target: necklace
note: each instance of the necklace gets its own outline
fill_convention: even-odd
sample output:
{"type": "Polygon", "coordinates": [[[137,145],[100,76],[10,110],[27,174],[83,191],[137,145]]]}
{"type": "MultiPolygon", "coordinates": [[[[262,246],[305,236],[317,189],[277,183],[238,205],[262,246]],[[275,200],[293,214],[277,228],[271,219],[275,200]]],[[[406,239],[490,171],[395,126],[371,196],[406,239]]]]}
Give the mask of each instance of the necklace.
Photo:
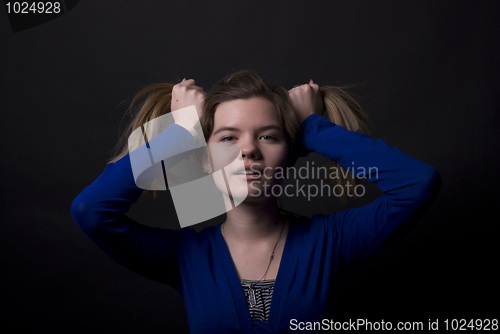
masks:
{"type": "MultiPolygon", "coordinates": [[[[278,243],[281,238],[281,237],[285,223],[283,221],[280,233],[273,248],[273,250],[270,256],[268,265],[266,270],[263,276],[257,281],[252,283],[249,288],[248,290],[250,307],[255,307],[257,303],[255,293],[255,288],[254,290],[255,285],[259,283],[263,280],[267,273],[270,267],[271,263],[274,258],[275,249],[276,249],[278,243]]],[[[225,240],[224,232],[224,229],[225,223],[223,223],[221,229],[221,233],[225,240]]]]}

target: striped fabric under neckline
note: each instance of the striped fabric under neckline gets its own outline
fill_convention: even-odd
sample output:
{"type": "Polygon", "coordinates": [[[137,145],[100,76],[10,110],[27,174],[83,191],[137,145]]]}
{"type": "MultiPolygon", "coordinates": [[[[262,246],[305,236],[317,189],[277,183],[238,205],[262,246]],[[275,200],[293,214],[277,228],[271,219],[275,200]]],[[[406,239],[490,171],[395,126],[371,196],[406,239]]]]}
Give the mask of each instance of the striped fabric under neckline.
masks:
{"type": "Polygon", "coordinates": [[[274,288],[275,280],[251,281],[253,280],[240,280],[247,302],[251,317],[253,321],[262,321],[267,322],[268,317],[270,308],[273,290],[274,288]],[[254,293],[252,295],[251,286],[253,286],[254,293]],[[254,295],[255,299],[252,299],[254,295]],[[256,303],[253,305],[251,304],[256,303]]]}

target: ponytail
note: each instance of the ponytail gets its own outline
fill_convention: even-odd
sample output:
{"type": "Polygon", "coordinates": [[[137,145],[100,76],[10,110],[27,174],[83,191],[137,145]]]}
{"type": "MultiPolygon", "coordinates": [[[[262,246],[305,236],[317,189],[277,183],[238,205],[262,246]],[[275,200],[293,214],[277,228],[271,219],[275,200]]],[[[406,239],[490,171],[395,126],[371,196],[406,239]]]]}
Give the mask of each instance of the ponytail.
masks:
{"type": "MultiPolygon", "coordinates": [[[[360,98],[347,90],[352,86],[335,87],[331,86],[320,87],[320,91],[322,95],[325,109],[324,117],[335,124],[339,125],[348,130],[362,133],[369,134],[367,123],[367,115],[363,107],[357,102],[355,98],[360,98]]],[[[349,196],[347,190],[347,184],[354,186],[359,185],[359,181],[350,171],[334,161],[329,160],[326,165],[327,170],[335,170],[341,172],[329,174],[337,176],[332,178],[343,189],[342,194],[339,198],[344,204],[356,195],[349,196]]]]}
{"type": "Polygon", "coordinates": [[[149,121],[165,114],[170,111],[173,84],[167,83],[158,83],[146,87],[139,91],[134,97],[129,108],[129,112],[132,116],[132,120],[119,140],[115,149],[113,157],[107,163],[114,163],[124,156],[129,153],[128,146],[128,139],[131,133],[137,128],[141,127],[149,121]],[[143,100],[137,112],[133,116],[135,107],[142,100],[143,100]]]}

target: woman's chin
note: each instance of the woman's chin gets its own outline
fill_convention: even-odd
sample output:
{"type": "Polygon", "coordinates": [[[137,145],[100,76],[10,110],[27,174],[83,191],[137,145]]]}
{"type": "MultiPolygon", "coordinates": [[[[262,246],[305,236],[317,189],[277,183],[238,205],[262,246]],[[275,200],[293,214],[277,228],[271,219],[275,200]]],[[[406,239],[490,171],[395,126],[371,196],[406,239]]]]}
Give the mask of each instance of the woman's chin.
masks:
{"type": "MultiPolygon", "coordinates": [[[[244,180],[228,179],[229,183],[230,195],[235,206],[237,206],[243,203],[256,203],[270,200],[274,200],[274,197],[270,190],[273,187],[272,180],[244,180]]],[[[227,198],[228,194],[227,189],[228,188],[221,190],[227,198]]]]}
{"type": "Polygon", "coordinates": [[[244,201],[256,201],[269,200],[274,198],[274,196],[268,191],[272,188],[272,184],[267,180],[265,181],[253,181],[248,183],[248,193],[247,197],[244,201]]]}

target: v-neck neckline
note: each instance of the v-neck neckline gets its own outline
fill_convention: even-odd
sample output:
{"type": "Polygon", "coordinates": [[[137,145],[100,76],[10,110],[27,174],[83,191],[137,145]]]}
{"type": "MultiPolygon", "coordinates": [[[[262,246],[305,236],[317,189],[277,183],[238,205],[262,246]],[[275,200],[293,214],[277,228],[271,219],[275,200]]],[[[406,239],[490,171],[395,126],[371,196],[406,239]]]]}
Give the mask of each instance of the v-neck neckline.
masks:
{"type": "MultiPolygon", "coordinates": [[[[222,223],[217,225],[216,240],[220,250],[223,266],[230,289],[233,296],[233,301],[236,307],[241,329],[246,328],[253,331],[253,322],[263,322],[261,321],[252,321],[246,298],[229,250],[221,231],[222,223]]],[[[277,329],[281,312],[280,311],[284,294],[290,283],[289,278],[287,274],[290,263],[292,249],[290,245],[294,230],[295,220],[293,216],[289,215],[289,225],[275,282],[272,296],[267,324],[277,329]]]]}

